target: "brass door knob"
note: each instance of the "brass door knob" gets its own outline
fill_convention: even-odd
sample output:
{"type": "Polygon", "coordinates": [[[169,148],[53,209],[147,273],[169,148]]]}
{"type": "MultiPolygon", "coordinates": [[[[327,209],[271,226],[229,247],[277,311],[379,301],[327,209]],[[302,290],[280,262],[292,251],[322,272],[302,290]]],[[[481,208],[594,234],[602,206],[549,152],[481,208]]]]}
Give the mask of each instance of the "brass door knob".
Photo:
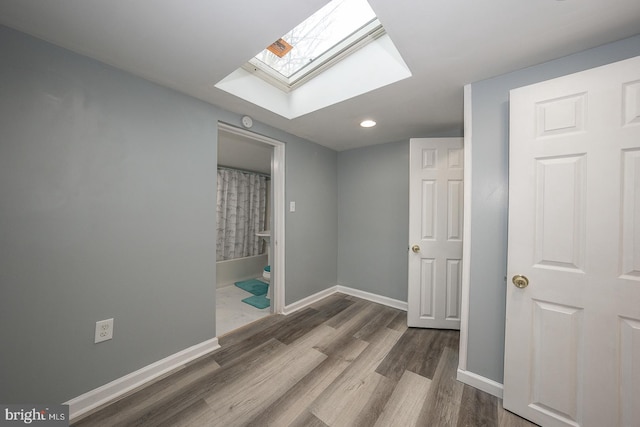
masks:
{"type": "Polygon", "coordinates": [[[520,275],[514,275],[512,279],[512,283],[517,287],[521,289],[525,288],[528,286],[529,282],[528,278],[526,276],[520,275]]]}
{"type": "Polygon", "coordinates": [[[411,250],[415,253],[419,253],[420,251],[420,246],[418,245],[413,245],[411,248],[411,250]]]}

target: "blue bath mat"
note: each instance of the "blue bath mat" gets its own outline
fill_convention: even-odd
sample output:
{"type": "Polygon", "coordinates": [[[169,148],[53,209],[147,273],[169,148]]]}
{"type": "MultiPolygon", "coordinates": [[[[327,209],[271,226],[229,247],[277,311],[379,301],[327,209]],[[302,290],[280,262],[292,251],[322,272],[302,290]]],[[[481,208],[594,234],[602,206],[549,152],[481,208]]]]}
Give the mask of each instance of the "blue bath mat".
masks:
{"type": "Polygon", "coordinates": [[[269,307],[270,305],[270,300],[266,298],[266,295],[256,295],[249,297],[242,300],[242,302],[246,303],[259,309],[263,309],[269,307]]]}
{"type": "Polygon", "coordinates": [[[268,284],[259,280],[255,279],[252,279],[244,281],[234,283],[238,287],[257,296],[266,294],[268,290],[268,284]]]}

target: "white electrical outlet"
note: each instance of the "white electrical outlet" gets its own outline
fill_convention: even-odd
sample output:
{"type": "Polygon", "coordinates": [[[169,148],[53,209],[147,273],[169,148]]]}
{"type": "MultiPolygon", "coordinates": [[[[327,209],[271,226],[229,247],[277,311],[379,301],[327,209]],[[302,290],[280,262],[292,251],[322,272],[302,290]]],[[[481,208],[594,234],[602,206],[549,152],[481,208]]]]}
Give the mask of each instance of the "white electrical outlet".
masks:
{"type": "Polygon", "coordinates": [[[114,318],[109,319],[103,320],[96,322],[95,335],[95,343],[98,343],[104,341],[113,339],[113,326],[114,318]]]}

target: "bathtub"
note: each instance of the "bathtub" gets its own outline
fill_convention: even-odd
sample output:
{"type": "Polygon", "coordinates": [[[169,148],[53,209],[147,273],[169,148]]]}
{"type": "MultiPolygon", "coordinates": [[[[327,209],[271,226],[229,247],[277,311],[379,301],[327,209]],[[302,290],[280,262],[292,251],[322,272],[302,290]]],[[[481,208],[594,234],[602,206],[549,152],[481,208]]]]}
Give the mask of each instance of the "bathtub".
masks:
{"type": "Polygon", "coordinates": [[[268,258],[267,254],[221,261],[216,261],[216,287],[219,288],[232,285],[236,282],[253,278],[262,277],[263,269],[268,264],[268,258]]]}

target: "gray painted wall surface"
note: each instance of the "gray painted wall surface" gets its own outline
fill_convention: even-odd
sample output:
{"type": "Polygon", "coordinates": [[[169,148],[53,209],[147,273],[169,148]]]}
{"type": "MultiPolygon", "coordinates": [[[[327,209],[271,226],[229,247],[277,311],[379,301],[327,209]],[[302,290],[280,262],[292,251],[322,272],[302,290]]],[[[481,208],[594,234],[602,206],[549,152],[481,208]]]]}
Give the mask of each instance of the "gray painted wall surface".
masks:
{"type": "Polygon", "coordinates": [[[345,151],[338,153],[338,204],[339,214],[338,233],[338,283],[345,286],[407,302],[408,268],[408,258],[409,148],[409,141],[404,141],[345,151]]]}
{"type": "MultiPolygon", "coordinates": [[[[0,300],[0,402],[63,402],[183,349],[215,337],[215,200],[217,121],[240,125],[239,116],[0,26],[0,300]],[[93,345],[95,321],[115,317],[114,340],[93,345]]],[[[285,171],[288,190],[302,202],[293,222],[286,227],[288,302],[336,284],[337,208],[335,183],[336,153],[256,122],[255,131],[286,142],[287,161],[295,163],[285,171]],[[317,242],[318,254],[310,251],[317,242]]]]}
{"type": "Polygon", "coordinates": [[[337,263],[336,254],[338,229],[337,182],[337,152],[314,143],[300,141],[286,146],[286,248],[286,281],[285,304],[290,304],[337,284],[337,263]],[[295,201],[296,207],[295,212],[289,212],[289,201],[295,201]]]}
{"type": "Polygon", "coordinates": [[[500,383],[503,378],[505,299],[507,252],[508,168],[508,98],[511,89],[535,83],[635,56],[640,55],[640,35],[585,51],[556,60],[472,84],[472,207],[470,299],[467,370],[500,383]]]}
{"type": "Polygon", "coordinates": [[[2,338],[0,402],[64,401],[180,350],[215,336],[215,288],[210,277],[215,277],[215,173],[217,128],[210,106],[9,30],[0,29],[0,188],[0,251],[0,282],[2,286],[0,333],[2,338]],[[95,345],[93,339],[95,321],[114,317],[114,340],[95,345]]]}

